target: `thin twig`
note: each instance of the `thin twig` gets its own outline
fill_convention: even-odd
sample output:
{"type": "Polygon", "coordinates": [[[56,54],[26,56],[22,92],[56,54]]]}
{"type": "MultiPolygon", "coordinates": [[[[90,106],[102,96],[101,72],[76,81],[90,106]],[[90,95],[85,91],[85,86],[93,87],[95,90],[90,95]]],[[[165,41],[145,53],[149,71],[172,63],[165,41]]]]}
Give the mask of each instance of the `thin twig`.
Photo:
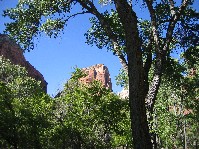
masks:
{"type": "Polygon", "coordinates": [[[84,12],[80,12],[69,16],[68,17],[65,21],[67,21],[72,18],[76,17],[78,15],[89,13],[88,11],[82,11],[84,12]]]}

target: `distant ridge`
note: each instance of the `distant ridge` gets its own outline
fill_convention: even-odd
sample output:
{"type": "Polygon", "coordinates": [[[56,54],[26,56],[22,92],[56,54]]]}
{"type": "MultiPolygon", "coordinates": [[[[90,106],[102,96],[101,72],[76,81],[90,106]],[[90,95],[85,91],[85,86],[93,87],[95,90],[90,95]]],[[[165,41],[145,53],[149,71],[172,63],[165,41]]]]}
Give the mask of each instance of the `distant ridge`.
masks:
{"type": "Polygon", "coordinates": [[[25,67],[28,72],[28,75],[33,78],[37,80],[37,81],[41,81],[41,86],[46,93],[47,91],[47,83],[44,78],[42,74],[27,61],[26,60],[23,54],[22,50],[19,45],[18,45],[12,40],[7,36],[9,35],[1,34],[0,35],[0,56],[2,56],[7,59],[8,59],[14,64],[19,65],[23,67],[25,67]]]}

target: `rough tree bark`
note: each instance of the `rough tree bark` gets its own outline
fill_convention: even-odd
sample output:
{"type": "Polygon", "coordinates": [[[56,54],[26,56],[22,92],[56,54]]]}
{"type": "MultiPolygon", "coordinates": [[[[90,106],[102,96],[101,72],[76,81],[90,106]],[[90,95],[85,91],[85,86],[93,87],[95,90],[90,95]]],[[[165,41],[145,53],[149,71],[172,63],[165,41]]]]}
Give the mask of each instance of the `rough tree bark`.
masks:
{"type": "Polygon", "coordinates": [[[153,7],[153,0],[145,0],[150,14],[151,20],[152,33],[153,39],[155,46],[156,57],[154,74],[153,78],[149,87],[148,93],[145,99],[149,111],[152,113],[159,87],[161,82],[162,70],[163,64],[166,58],[166,54],[168,53],[170,49],[169,47],[172,40],[173,33],[175,26],[181,15],[186,8],[188,4],[191,1],[187,0],[183,0],[178,10],[174,11],[174,2],[173,0],[169,0],[170,7],[170,11],[171,19],[170,19],[168,27],[166,31],[166,38],[164,44],[160,44],[160,37],[159,39],[157,20],[155,11],[153,7]]]}
{"type": "Polygon", "coordinates": [[[152,149],[152,145],[150,136],[149,131],[146,113],[145,104],[145,94],[144,96],[145,91],[144,84],[145,84],[144,79],[144,70],[143,66],[141,48],[141,44],[138,29],[138,25],[137,27],[138,22],[136,14],[132,9],[132,8],[128,3],[127,1],[121,0],[115,0],[115,6],[122,24],[124,28],[127,52],[128,69],[129,85],[129,99],[130,109],[131,123],[132,131],[134,146],[135,149],[152,149]]]}

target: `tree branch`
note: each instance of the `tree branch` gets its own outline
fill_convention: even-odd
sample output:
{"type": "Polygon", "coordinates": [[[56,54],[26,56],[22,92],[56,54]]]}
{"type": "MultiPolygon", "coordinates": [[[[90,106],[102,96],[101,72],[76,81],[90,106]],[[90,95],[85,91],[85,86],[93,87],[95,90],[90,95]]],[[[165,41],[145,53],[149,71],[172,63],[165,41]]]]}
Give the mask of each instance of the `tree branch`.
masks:
{"type": "Polygon", "coordinates": [[[117,38],[118,38],[114,33],[111,28],[109,23],[101,13],[99,12],[98,11],[92,2],[88,0],[77,0],[83,8],[87,9],[88,12],[96,16],[100,22],[103,28],[107,34],[107,35],[110,39],[113,45],[114,49],[113,49],[117,56],[118,56],[119,60],[121,63],[124,69],[124,70],[128,72],[128,64],[124,56],[119,50],[119,46],[117,38]]]}
{"type": "MultiPolygon", "coordinates": [[[[189,0],[183,0],[183,2],[180,7],[178,11],[178,12],[175,13],[170,20],[170,22],[167,30],[166,39],[165,43],[161,51],[158,50],[156,61],[154,74],[153,79],[150,85],[148,93],[146,99],[146,103],[148,108],[151,112],[151,113],[153,112],[153,108],[155,103],[155,100],[157,95],[161,80],[162,71],[163,63],[165,59],[166,55],[169,50],[169,46],[171,42],[174,29],[177,22],[180,17],[180,16],[188,4],[189,0]]],[[[172,0],[170,0],[172,6],[170,7],[173,7],[172,0]]],[[[148,2],[149,4],[149,0],[145,0],[148,2]]],[[[149,9],[151,9],[151,6],[149,6],[149,9]]]]}
{"type": "Polygon", "coordinates": [[[153,4],[153,1],[151,0],[146,0],[146,3],[150,14],[151,20],[152,32],[156,48],[156,52],[160,53],[158,52],[160,52],[160,47],[159,36],[157,26],[156,16],[155,11],[152,4],[153,4]]]}
{"type": "Polygon", "coordinates": [[[148,76],[148,73],[151,67],[152,61],[152,49],[153,37],[151,36],[148,44],[146,48],[147,52],[147,56],[146,61],[144,64],[144,70],[146,75],[148,76]]]}
{"type": "Polygon", "coordinates": [[[115,52],[118,57],[120,62],[123,67],[123,68],[128,75],[128,65],[126,61],[126,60],[121,52],[119,52],[119,49],[118,44],[113,41],[112,41],[114,49],[115,52]]]}
{"type": "Polygon", "coordinates": [[[149,71],[151,67],[152,61],[152,41],[154,40],[151,39],[147,47],[146,46],[147,50],[147,55],[146,62],[144,64],[144,74],[145,88],[145,93],[147,96],[148,89],[149,91],[149,86],[148,77],[149,71]]]}
{"type": "Polygon", "coordinates": [[[151,20],[152,31],[153,39],[155,43],[156,59],[154,74],[153,79],[149,87],[147,96],[145,98],[146,105],[151,114],[153,110],[153,106],[155,102],[155,101],[158,91],[160,85],[160,81],[162,69],[162,52],[160,48],[160,46],[158,30],[157,24],[155,11],[153,7],[153,1],[149,0],[146,0],[146,3],[150,14],[151,20]]]}
{"type": "Polygon", "coordinates": [[[89,13],[88,11],[84,11],[82,12],[76,13],[72,15],[68,16],[68,18],[64,21],[67,21],[71,18],[73,18],[77,16],[77,15],[89,13]]]}
{"type": "Polygon", "coordinates": [[[175,9],[174,2],[173,0],[168,0],[170,4],[169,7],[170,5],[170,11],[173,17],[175,15],[175,11],[174,7],[175,9]]]}
{"type": "Polygon", "coordinates": [[[175,13],[171,19],[168,27],[166,36],[166,40],[163,50],[166,55],[167,50],[168,51],[170,43],[172,39],[173,32],[176,24],[180,17],[180,16],[186,8],[189,2],[189,0],[183,0],[183,1],[178,11],[178,12],[175,13]]]}

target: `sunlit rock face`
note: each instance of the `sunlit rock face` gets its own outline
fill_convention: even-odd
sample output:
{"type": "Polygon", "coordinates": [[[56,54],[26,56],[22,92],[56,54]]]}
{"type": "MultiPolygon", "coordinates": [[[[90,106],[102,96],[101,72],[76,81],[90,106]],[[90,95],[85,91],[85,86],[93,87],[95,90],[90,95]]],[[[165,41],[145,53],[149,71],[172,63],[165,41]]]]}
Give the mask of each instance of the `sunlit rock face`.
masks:
{"type": "Polygon", "coordinates": [[[7,59],[8,59],[14,64],[19,65],[23,67],[25,67],[28,72],[28,75],[33,78],[37,80],[37,81],[41,81],[41,86],[46,93],[47,91],[47,83],[44,78],[42,74],[27,61],[26,60],[21,49],[19,45],[18,45],[6,35],[2,34],[0,34],[0,56],[2,56],[7,59]]]}
{"type": "Polygon", "coordinates": [[[118,93],[118,94],[121,98],[122,99],[128,99],[129,97],[129,90],[125,88],[123,88],[121,92],[118,93]]]}
{"type": "Polygon", "coordinates": [[[110,76],[108,68],[103,64],[98,64],[88,67],[82,69],[84,73],[85,72],[87,75],[87,76],[80,79],[80,81],[86,84],[88,84],[92,82],[93,80],[97,80],[101,82],[103,86],[111,90],[112,92],[112,85],[110,76]]]}

